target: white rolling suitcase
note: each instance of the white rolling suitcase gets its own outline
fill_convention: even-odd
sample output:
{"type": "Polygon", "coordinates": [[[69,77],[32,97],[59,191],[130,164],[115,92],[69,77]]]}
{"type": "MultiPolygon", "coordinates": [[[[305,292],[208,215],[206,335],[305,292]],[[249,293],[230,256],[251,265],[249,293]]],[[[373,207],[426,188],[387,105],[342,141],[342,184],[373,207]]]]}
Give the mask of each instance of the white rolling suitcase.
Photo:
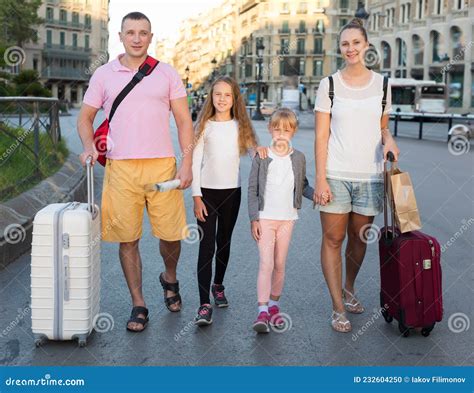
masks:
{"type": "Polygon", "coordinates": [[[95,318],[99,313],[100,291],[100,248],[101,236],[99,207],[94,204],[94,187],[93,170],[90,157],[87,162],[87,185],[88,203],[75,202],[51,204],[38,212],[34,219],[31,258],[31,307],[32,329],[37,347],[47,340],[78,340],[79,347],[85,346],[87,338],[94,328],[95,318]]]}

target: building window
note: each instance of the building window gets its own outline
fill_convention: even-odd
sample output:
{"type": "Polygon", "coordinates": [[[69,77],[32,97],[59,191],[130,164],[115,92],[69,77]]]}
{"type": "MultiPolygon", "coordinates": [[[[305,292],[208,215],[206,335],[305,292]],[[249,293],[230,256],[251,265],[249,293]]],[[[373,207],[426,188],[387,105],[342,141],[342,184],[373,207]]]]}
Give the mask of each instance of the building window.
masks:
{"type": "Polygon", "coordinates": [[[464,8],[464,0],[455,0],[455,8],[458,10],[460,10],[464,8]]]}
{"type": "Polygon", "coordinates": [[[390,45],[386,42],[382,42],[382,53],[383,57],[382,68],[385,69],[389,69],[391,66],[391,49],[390,45]]]}
{"type": "Polygon", "coordinates": [[[304,59],[300,59],[299,64],[299,74],[300,76],[304,76],[305,74],[305,61],[304,59]]]}
{"type": "Polygon", "coordinates": [[[38,60],[39,59],[35,58],[33,60],[33,69],[36,71],[38,71],[38,60]]]}
{"type": "Polygon", "coordinates": [[[307,13],[307,2],[301,2],[299,3],[298,12],[299,14],[303,14],[307,13]]]}
{"type": "Polygon", "coordinates": [[[74,24],[78,25],[79,23],[79,13],[77,12],[73,12],[72,15],[72,20],[73,24],[74,24]]]}
{"type": "Polygon", "coordinates": [[[75,48],[77,48],[78,42],[78,35],[75,33],[73,33],[72,36],[72,46],[75,48]]]}
{"type": "Polygon", "coordinates": [[[89,27],[90,29],[91,25],[91,15],[87,14],[85,16],[85,27],[89,27]]]}
{"type": "Polygon", "coordinates": [[[89,35],[85,35],[85,48],[88,49],[89,49],[90,42],[90,38],[89,35]]]}
{"type": "Polygon", "coordinates": [[[302,19],[299,23],[299,33],[306,33],[306,22],[303,20],[302,19]]]}
{"type": "Polygon", "coordinates": [[[339,22],[339,24],[340,28],[341,28],[347,24],[348,23],[348,19],[346,18],[341,18],[339,22]]]}
{"type": "Polygon", "coordinates": [[[313,76],[322,76],[323,74],[323,62],[320,60],[315,60],[313,63],[313,76]]]}
{"type": "Polygon", "coordinates": [[[46,10],[46,17],[47,21],[52,21],[54,18],[54,9],[50,7],[47,7],[46,10]]]}
{"type": "Polygon", "coordinates": [[[298,39],[297,42],[297,54],[305,54],[305,39],[298,39]]]}
{"type": "Polygon", "coordinates": [[[282,31],[280,32],[284,33],[288,33],[290,32],[289,27],[289,21],[283,21],[282,24],[282,31]]]}
{"type": "Polygon", "coordinates": [[[60,44],[61,46],[65,46],[65,32],[60,32],[60,44]]]}
{"type": "Polygon", "coordinates": [[[340,0],[340,7],[338,8],[343,9],[348,9],[349,7],[349,1],[347,0],[340,0]]]}
{"type": "Polygon", "coordinates": [[[252,77],[252,71],[253,69],[252,64],[245,64],[245,76],[248,77],[252,77]]]}
{"type": "Polygon", "coordinates": [[[288,2],[286,2],[282,3],[281,15],[282,14],[288,14],[290,13],[289,4],[288,2]]]}
{"type": "Polygon", "coordinates": [[[418,19],[422,19],[424,16],[425,0],[417,0],[416,5],[416,18],[418,19]]]}
{"type": "Polygon", "coordinates": [[[323,52],[323,41],[322,37],[318,37],[314,38],[314,53],[317,54],[322,54],[323,52]]]}
{"type": "Polygon", "coordinates": [[[67,11],[61,9],[60,12],[60,21],[62,22],[66,22],[67,20],[67,11]]]}
{"type": "Polygon", "coordinates": [[[285,67],[286,63],[285,60],[280,60],[280,76],[286,75],[285,74],[285,67]]]}
{"type": "Polygon", "coordinates": [[[281,49],[280,53],[283,54],[289,54],[289,39],[281,39],[280,45],[281,49]]]}
{"type": "Polygon", "coordinates": [[[436,31],[432,31],[431,33],[432,51],[432,61],[434,62],[438,62],[441,60],[440,45],[440,34],[436,31]]]}
{"type": "Polygon", "coordinates": [[[411,15],[411,3],[407,3],[406,6],[406,15],[405,22],[408,23],[410,19],[411,15]]]}
{"type": "Polygon", "coordinates": [[[401,67],[405,67],[406,65],[407,49],[405,41],[399,38],[398,37],[396,41],[397,47],[398,56],[397,59],[397,65],[401,67]]]}
{"type": "Polygon", "coordinates": [[[46,42],[49,47],[52,43],[52,30],[47,30],[46,33],[46,42]]]}
{"type": "Polygon", "coordinates": [[[435,4],[434,13],[438,15],[441,15],[443,10],[443,1],[445,0],[435,0],[435,4]]]}
{"type": "Polygon", "coordinates": [[[321,34],[325,33],[324,32],[324,23],[322,19],[318,19],[316,23],[316,25],[315,32],[321,34]]]}
{"type": "Polygon", "coordinates": [[[414,65],[423,65],[424,50],[424,46],[423,41],[420,36],[419,36],[415,34],[412,38],[413,51],[414,57],[414,65]]]}

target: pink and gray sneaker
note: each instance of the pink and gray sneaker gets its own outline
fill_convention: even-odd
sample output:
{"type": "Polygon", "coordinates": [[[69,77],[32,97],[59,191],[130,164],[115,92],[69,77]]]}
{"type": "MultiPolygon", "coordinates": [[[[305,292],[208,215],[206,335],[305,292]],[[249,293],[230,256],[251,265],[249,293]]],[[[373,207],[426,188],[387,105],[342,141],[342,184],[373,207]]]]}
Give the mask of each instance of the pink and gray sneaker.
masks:
{"type": "Polygon", "coordinates": [[[283,328],[285,324],[285,322],[281,315],[280,316],[280,311],[278,306],[274,305],[274,306],[269,307],[268,312],[269,310],[269,324],[273,327],[279,328],[283,328]]]}
{"type": "Polygon", "coordinates": [[[268,313],[262,311],[259,314],[256,321],[253,324],[253,329],[258,333],[269,333],[270,330],[269,325],[269,319],[270,317],[268,313]]]}

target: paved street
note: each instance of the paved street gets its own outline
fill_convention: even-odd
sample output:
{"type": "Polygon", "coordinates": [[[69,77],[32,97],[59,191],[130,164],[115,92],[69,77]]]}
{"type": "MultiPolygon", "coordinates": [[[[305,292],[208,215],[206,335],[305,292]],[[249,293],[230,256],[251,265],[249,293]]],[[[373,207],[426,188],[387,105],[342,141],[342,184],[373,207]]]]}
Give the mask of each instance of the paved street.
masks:
{"type": "MultiPolygon", "coordinates": [[[[247,211],[246,188],[250,162],[248,158],[242,159],[243,198],[232,246],[231,259],[225,281],[230,308],[215,310],[214,324],[206,328],[195,328],[192,322],[198,303],[196,268],[198,246],[196,242],[183,242],[179,271],[184,306],[182,312],[172,314],[165,309],[158,277],[163,268],[158,251],[158,241],[151,236],[149,224],[145,223],[144,236],[140,245],[144,267],[144,289],[151,320],[147,330],[139,335],[126,332],[125,327],[131,308],[129,296],[118,258],[118,245],[102,243],[102,274],[101,311],[113,316],[113,329],[92,335],[86,348],[78,348],[76,343],[50,343],[35,349],[30,328],[29,301],[29,255],[25,255],[0,272],[0,365],[316,365],[474,365],[472,327],[468,331],[459,324],[472,318],[474,206],[473,151],[457,156],[450,153],[446,143],[399,137],[398,142],[402,152],[400,167],[410,172],[414,185],[425,231],[437,237],[444,250],[442,257],[444,296],[444,319],[427,338],[415,333],[407,338],[400,338],[396,324],[386,324],[376,310],[379,302],[379,266],[377,244],[370,244],[357,286],[359,297],[367,309],[363,315],[351,316],[354,331],[347,335],[335,333],[329,326],[330,300],[320,266],[319,255],[321,233],[319,216],[306,199],[296,226],[287,264],[286,284],[282,299],[282,311],[290,315],[292,326],[286,332],[257,337],[250,327],[256,315],[256,281],[258,266],[258,250],[250,235],[247,211]]],[[[306,153],[309,182],[314,182],[313,132],[305,125],[294,138],[294,146],[306,153]]],[[[79,153],[81,148],[75,129],[75,116],[61,118],[62,132],[73,154],[79,153]]],[[[261,145],[270,142],[265,123],[259,122],[256,126],[261,145]]],[[[185,196],[189,223],[194,223],[191,194],[187,189],[185,196]]],[[[102,168],[96,170],[99,194],[102,168]]],[[[382,226],[380,215],[375,225],[382,226]]],[[[311,120],[305,117],[304,124],[310,124],[311,120]]]]}

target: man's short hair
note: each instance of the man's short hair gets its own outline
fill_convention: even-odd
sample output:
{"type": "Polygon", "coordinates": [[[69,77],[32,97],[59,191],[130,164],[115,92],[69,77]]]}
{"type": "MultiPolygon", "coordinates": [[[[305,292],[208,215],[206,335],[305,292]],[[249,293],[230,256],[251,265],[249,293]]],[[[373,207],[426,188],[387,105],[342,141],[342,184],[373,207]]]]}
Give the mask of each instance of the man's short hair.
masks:
{"type": "Polygon", "coordinates": [[[144,14],[140,12],[131,12],[129,13],[123,17],[121,24],[121,30],[123,30],[123,25],[126,19],[137,20],[147,20],[150,25],[150,31],[151,29],[151,23],[148,17],[144,14]]]}

